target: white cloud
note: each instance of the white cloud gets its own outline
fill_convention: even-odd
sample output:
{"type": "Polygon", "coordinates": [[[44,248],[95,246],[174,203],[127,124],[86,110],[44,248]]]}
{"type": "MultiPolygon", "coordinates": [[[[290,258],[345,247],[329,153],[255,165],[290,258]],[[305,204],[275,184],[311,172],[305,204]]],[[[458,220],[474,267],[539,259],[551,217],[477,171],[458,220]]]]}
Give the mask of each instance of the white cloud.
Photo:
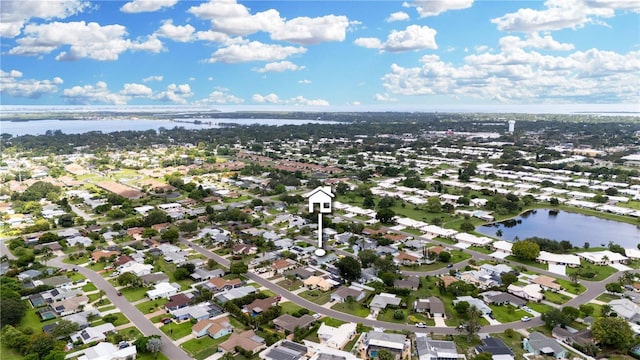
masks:
{"type": "Polygon", "coordinates": [[[553,39],[551,35],[546,35],[542,37],[537,33],[531,33],[527,35],[525,40],[523,40],[519,37],[515,36],[508,36],[502,37],[499,41],[500,46],[504,51],[514,48],[535,48],[544,50],[565,51],[574,50],[574,44],[564,43],[560,43],[553,39]]]}
{"type": "Polygon", "coordinates": [[[148,98],[152,97],[153,93],[152,89],[144,85],[135,83],[126,83],[123,88],[119,93],[126,96],[135,97],[144,97],[148,98]]]}
{"type": "Polygon", "coordinates": [[[200,100],[195,103],[199,104],[239,104],[244,102],[244,99],[235,96],[227,93],[228,89],[219,89],[210,93],[208,97],[205,99],[200,100]]]}
{"type": "MultiPolygon", "coordinates": [[[[565,56],[550,56],[516,47],[509,47],[496,54],[488,53],[467,55],[464,59],[464,64],[456,65],[442,61],[437,55],[426,55],[422,57],[420,66],[406,68],[393,63],[390,72],[383,76],[383,85],[388,93],[396,95],[439,95],[476,98],[504,102],[528,102],[533,103],[556,102],[640,102],[640,97],[634,84],[640,83],[640,51],[631,52],[624,54],[594,49],[574,52],[565,56]]],[[[531,47],[525,39],[520,45],[531,47]]]]}
{"type": "Polygon", "coordinates": [[[47,20],[56,19],[63,19],[75,14],[79,13],[89,6],[88,2],[77,0],[43,1],[11,0],[3,0],[0,9],[0,37],[15,37],[19,35],[23,26],[32,18],[38,18],[47,20]]]}
{"type": "Polygon", "coordinates": [[[432,29],[427,26],[411,25],[404,30],[400,31],[396,30],[392,30],[388,36],[386,41],[382,43],[377,38],[359,38],[354,41],[356,45],[368,48],[376,48],[382,51],[397,52],[426,49],[437,49],[437,45],[435,40],[436,30],[432,29]]]}
{"type": "Polygon", "coordinates": [[[158,81],[162,81],[163,79],[163,75],[154,75],[156,76],[151,76],[147,77],[142,80],[143,82],[158,81]]]}
{"type": "Polygon", "coordinates": [[[293,105],[316,106],[329,106],[329,102],[323,99],[308,99],[302,96],[297,96],[292,98],[286,99],[280,99],[279,96],[273,93],[266,95],[254,94],[252,97],[252,101],[258,103],[263,103],[285,105],[293,105]]]}
{"type": "Polygon", "coordinates": [[[399,12],[395,12],[389,15],[389,17],[384,21],[389,22],[404,21],[409,20],[409,16],[407,13],[400,11],[399,12]]]}
{"type": "Polygon", "coordinates": [[[376,38],[367,37],[365,38],[357,38],[354,42],[355,45],[367,48],[378,49],[382,48],[382,44],[380,40],[376,38]]]}
{"type": "Polygon", "coordinates": [[[25,36],[16,40],[17,46],[9,50],[9,54],[18,55],[34,55],[50,53],[58,48],[66,45],[70,46],[69,52],[63,51],[56,56],[56,60],[75,60],[81,58],[89,58],[102,61],[110,61],[117,60],[120,54],[128,50],[140,50],[158,52],[162,49],[162,43],[156,38],[152,37],[142,43],[123,38],[127,35],[124,25],[110,25],[102,26],[94,22],[86,23],[82,21],[68,23],[54,22],[46,24],[28,24],[24,29],[25,36]]]}
{"type": "Polygon", "coordinates": [[[187,98],[193,96],[190,86],[187,84],[178,85],[174,84],[170,84],[165,91],[159,93],[155,95],[155,99],[165,102],[170,102],[178,104],[187,104],[187,98]]]}
{"type": "Polygon", "coordinates": [[[355,106],[359,106],[362,104],[358,101],[354,101],[350,103],[350,105],[355,106]]]}
{"type": "Polygon", "coordinates": [[[260,73],[273,72],[298,71],[304,69],[306,66],[299,66],[289,61],[282,61],[280,62],[274,62],[265,64],[265,66],[256,70],[256,71],[260,73]]]}
{"type": "Polygon", "coordinates": [[[219,49],[213,53],[208,62],[237,63],[255,61],[273,61],[282,60],[292,55],[305,53],[306,49],[302,47],[283,46],[272,44],[266,44],[256,41],[243,44],[233,44],[224,48],[219,49]]]}
{"type": "Polygon", "coordinates": [[[590,23],[603,24],[601,20],[596,18],[601,17],[607,18],[614,16],[616,10],[620,10],[640,12],[640,2],[636,0],[547,0],[544,4],[545,9],[539,10],[528,8],[522,8],[515,12],[506,14],[500,17],[492,19],[491,22],[497,25],[499,30],[510,31],[532,32],[558,30],[566,28],[576,29],[590,23]]]}
{"type": "Polygon", "coordinates": [[[129,98],[127,96],[110,92],[105,82],[99,81],[95,85],[75,86],[68,89],[64,89],[62,97],[68,104],[80,104],[87,105],[95,103],[103,103],[115,105],[126,105],[129,98]]]}
{"type": "Polygon", "coordinates": [[[436,16],[444,12],[451,10],[459,10],[468,8],[472,6],[474,0],[416,0],[411,4],[416,7],[416,9],[420,17],[436,16]]]}
{"type": "Polygon", "coordinates": [[[344,41],[348,27],[358,23],[350,23],[346,16],[328,15],[314,18],[306,17],[298,17],[288,20],[282,18],[277,10],[270,9],[252,14],[248,8],[234,0],[211,0],[206,3],[191,7],[188,11],[199,18],[210,20],[213,31],[221,32],[230,35],[238,35],[243,36],[259,32],[268,33],[273,40],[286,41],[298,44],[308,45],[331,41],[344,41]]]}
{"type": "Polygon", "coordinates": [[[346,30],[349,25],[349,19],[345,16],[326,15],[326,16],[314,18],[304,17],[299,17],[285,22],[271,31],[271,38],[274,40],[286,41],[298,44],[308,45],[320,43],[321,42],[344,41],[346,34],[346,30]]]}
{"type": "Polygon", "coordinates": [[[172,20],[166,20],[160,28],[156,32],[157,36],[165,37],[175,41],[182,42],[187,42],[192,40],[192,36],[195,32],[195,28],[188,24],[183,26],[179,26],[173,25],[172,20]]]}
{"type": "Polygon", "coordinates": [[[375,100],[379,102],[394,102],[399,100],[396,98],[391,97],[388,93],[382,94],[376,93],[374,97],[375,100]]]}
{"type": "Polygon", "coordinates": [[[222,32],[220,32],[208,30],[209,31],[199,31],[195,33],[195,38],[199,40],[213,42],[221,43],[225,43],[229,42],[231,38],[226,34],[222,32]]]}
{"type": "Polygon", "coordinates": [[[302,79],[304,80],[299,80],[298,83],[303,84],[311,84],[312,82],[313,81],[306,79],[302,79]]]}
{"type": "Polygon", "coordinates": [[[16,70],[12,70],[8,73],[0,70],[0,95],[25,98],[36,99],[46,94],[56,93],[59,90],[57,86],[62,84],[63,80],[57,76],[51,80],[21,79],[23,75],[22,72],[16,70]]]}
{"type": "Polygon", "coordinates": [[[123,5],[120,9],[122,12],[129,13],[154,12],[159,10],[165,7],[171,7],[175,5],[179,0],[134,0],[123,5]]]}

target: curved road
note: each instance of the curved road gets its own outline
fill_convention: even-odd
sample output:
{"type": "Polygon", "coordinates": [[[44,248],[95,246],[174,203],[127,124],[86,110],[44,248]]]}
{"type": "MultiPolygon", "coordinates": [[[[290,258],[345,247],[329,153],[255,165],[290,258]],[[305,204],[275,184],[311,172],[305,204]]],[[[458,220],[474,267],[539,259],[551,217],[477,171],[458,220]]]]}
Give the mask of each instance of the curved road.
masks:
{"type": "Polygon", "coordinates": [[[163,344],[161,352],[165,354],[170,360],[193,359],[160,330],[123,296],[118,296],[117,291],[112,285],[99,274],[87,268],[61,262],[66,257],[62,256],[50,260],[49,264],[58,267],[70,270],[77,268],[79,272],[92,282],[98,288],[104,290],[107,297],[145,336],[155,335],[159,335],[163,344]]]}

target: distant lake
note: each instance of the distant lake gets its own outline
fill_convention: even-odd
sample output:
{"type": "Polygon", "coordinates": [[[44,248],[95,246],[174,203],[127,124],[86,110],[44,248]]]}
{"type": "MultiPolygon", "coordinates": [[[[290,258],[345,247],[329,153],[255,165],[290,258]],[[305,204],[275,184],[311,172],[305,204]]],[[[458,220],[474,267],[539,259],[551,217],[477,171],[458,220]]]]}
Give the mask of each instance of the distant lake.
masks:
{"type": "Polygon", "coordinates": [[[501,239],[513,242],[516,237],[523,239],[533,237],[540,237],[559,241],[568,240],[573,246],[582,247],[586,241],[593,247],[605,245],[611,241],[626,248],[636,248],[640,240],[640,227],[632,224],[624,223],[576,213],[546,209],[537,209],[507,221],[477,227],[476,231],[495,238],[498,228],[503,232],[501,239]]]}
{"type": "Polygon", "coordinates": [[[79,134],[94,131],[100,131],[104,133],[119,131],[134,131],[159,130],[160,128],[171,129],[175,127],[181,127],[187,129],[203,129],[218,128],[226,124],[279,126],[286,125],[299,125],[312,123],[325,124],[338,124],[339,122],[316,120],[292,119],[236,119],[232,118],[204,119],[180,119],[176,121],[170,120],[139,119],[71,120],[56,120],[6,121],[0,121],[0,133],[7,133],[14,136],[29,135],[43,135],[49,130],[53,131],[60,130],[66,134],[79,134]],[[198,120],[202,124],[195,124],[194,120],[198,120]]]}

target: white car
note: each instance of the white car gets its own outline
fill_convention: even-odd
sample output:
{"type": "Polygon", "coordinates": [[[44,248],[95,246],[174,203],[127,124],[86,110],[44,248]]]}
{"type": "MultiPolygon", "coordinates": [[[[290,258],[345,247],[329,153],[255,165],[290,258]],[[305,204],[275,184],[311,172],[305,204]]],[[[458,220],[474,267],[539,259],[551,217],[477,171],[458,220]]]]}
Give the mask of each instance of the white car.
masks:
{"type": "Polygon", "coordinates": [[[419,328],[425,328],[427,327],[426,324],[425,324],[421,322],[422,323],[417,323],[415,326],[419,328]]]}
{"type": "Polygon", "coordinates": [[[531,320],[531,318],[527,316],[525,316],[521,318],[521,320],[522,322],[526,322],[531,320]]]}

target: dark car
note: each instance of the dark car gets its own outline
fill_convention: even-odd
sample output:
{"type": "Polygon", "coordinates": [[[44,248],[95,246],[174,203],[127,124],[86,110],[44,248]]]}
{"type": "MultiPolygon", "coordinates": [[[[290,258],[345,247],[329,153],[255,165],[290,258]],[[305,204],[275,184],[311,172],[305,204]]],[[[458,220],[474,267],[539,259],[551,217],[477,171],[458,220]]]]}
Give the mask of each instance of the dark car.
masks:
{"type": "Polygon", "coordinates": [[[164,324],[168,324],[174,321],[170,318],[164,318],[160,320],[162,321],[161,322],[164,324]]]}
{"type": "Polygon", "coordinates": [[[117,294],[118,296],[122,296],[122,293],[121,292],[117,292],[117,294]]]}
{"type": "Polygon", "coordinates": [[[453,266],[453,264],[449,264],[445,267],[450,268],[454,267],[453,266]]]}

